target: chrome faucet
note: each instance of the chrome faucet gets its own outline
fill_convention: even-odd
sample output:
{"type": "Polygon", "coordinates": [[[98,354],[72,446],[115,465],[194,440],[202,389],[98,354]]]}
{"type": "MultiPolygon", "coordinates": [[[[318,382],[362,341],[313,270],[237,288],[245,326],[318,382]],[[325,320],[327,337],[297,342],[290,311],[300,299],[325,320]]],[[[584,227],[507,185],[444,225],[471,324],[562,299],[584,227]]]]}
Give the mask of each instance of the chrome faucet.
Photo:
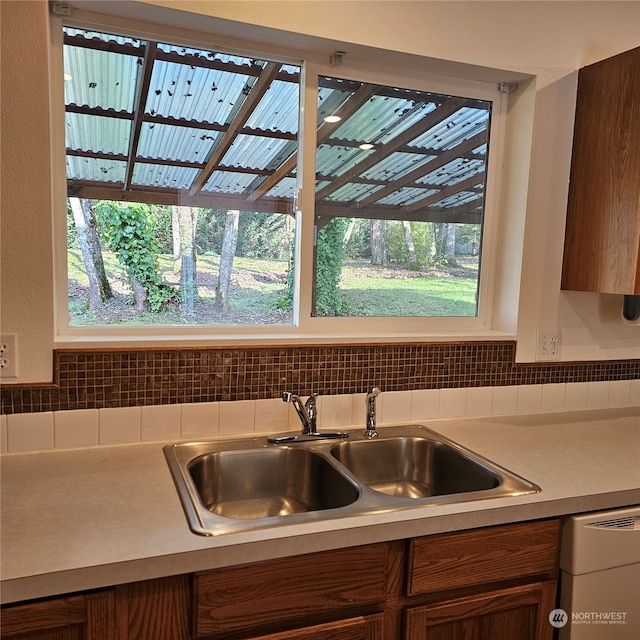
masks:
{"type": "Polygon", "coordinates": [[[376,398],[381,392],[380,388],[374,387],[366,396],[366,428],[363,434],[364,437],[371,438],[377,438],[379,435],[376,428],[376,398]]]}
{"type": "Polygon", "coordinates": [[[331,439],[345,439],[349,437],[349,432],[323,432],[317,430],[317,404],[316,402],[317,394],[310,395],[304,405],[300,397],[287,391],[282,393],[282,400],[288,403],[292,403],[299,417],[302,424],[302,430],[300,434],[284,433],[271,435],[266,439],[273,444],[282,444],[326,438],[331,439]]]}
{"type": "Polygon", "coordinates": [[[316,426],[317,422],[317,406],[316,402],[317,394],[310,395],[303,406],[300,397],[286,390],[282,395],[283,402],[292,403],[302,423],[302,434],[307,435],[312,434],[317,432],[316,426]]]}

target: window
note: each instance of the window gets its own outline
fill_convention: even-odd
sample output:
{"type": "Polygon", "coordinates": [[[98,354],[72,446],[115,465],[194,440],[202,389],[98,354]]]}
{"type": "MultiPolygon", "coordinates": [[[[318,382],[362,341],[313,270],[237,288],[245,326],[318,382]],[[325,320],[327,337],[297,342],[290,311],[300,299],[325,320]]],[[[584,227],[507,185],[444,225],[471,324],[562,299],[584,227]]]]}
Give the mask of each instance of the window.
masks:
{"type": "Polygon", "coordinates": [[[316,245],[314,315],[383,316],[477,316],[477,298],[489,122],[491,102],[326,77],[319,78],[315,205],[316,245]]]}
{"type": "Polygon", "coordinates": [[[296,224],[291,204],[296,190],[296,169],[300,66],[86,30],[64,28],[64,46],[68,220],[68,296],[70,325],[173,325],[276,324],[293,322],[287,283],[296,224]]]}
{"type": "Polygon", "coordinates": [[[67,26],[63,29],[66,172],[66,262],[62,268],[66,301],[58,316],[60,335],[136,335],[279,336],[425,335],[446,323],[449,332],[490,329],[492,256],[495,251],[495,187],[502,96],[494,86],[378,68],[352,69],[279,58],[277,52],[262,56],[173,42],[171,38],[153,38],[67,26]]]}

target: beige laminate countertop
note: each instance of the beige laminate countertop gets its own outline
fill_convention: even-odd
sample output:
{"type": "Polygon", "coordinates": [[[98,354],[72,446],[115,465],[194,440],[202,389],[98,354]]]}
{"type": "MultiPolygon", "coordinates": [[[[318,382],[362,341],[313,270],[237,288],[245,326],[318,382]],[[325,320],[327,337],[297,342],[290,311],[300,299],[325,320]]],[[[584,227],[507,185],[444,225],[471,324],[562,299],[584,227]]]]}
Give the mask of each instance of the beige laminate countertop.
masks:
{"type": "Polygon", "coordinates": [[[430,421],[425,425],[539,485],[543,491],[537,494],[437,506],[423,506],[400,511],[271,528],[214,537],[199,536],[190,531],[162,451],[163,443],[100,447],[90,449],[3,456],[1,463],[1,602],[7,603],[105,586],[304,553],[483,526],[627,506],[640,503],[640,407],[618,409],[475,419],[430,421]]]}

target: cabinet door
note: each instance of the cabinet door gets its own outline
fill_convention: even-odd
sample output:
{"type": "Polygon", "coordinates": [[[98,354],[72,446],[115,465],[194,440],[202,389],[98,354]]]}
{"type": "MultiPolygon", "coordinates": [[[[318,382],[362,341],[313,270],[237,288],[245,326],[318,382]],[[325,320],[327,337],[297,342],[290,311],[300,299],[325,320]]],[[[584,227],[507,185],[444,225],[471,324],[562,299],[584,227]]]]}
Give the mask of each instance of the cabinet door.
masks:
{"type": "Polygon", "coordinates": [[[113,592],[109,591],[62,598],[57,598],[45,601],[14,606],[7,606],[1,610],[1,632],[0,637],[4,640],[95,640],[114,640],[115,636],[113,592]]]}
{"type": "Polygon", "coordinates": [[[344,620],[287,631],[255,637],[250,640],[383,640],[383,614],[356,617],[344,620]]]}
{"type": "Polygon", "coordinates": [[[548,615],[554,609],[555,582],[545,582],[532,584],[409,609],[406,613],[406,631],[405,640],[494,640],[501,639],[534,640],[552,640],[553,628],[548,619],[548,615]]]}
{"type": "Polygon", "coordinates": [[[562,289],[617,294],[640,295],[640,126],[640,47],[583,68],[579,73],[572,162],[565,238],[562,289]]]}

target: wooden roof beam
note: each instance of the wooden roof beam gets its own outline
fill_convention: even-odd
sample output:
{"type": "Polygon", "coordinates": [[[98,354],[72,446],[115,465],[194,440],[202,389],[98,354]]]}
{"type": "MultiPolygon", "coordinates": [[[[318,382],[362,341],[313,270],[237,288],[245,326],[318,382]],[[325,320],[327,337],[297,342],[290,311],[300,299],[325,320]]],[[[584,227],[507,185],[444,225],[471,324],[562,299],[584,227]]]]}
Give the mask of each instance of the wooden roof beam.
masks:
{"type": "Polygon", "coordinates": [[[155,42],[148,42],[145,48],[141,73],[137,76],[136,91],[136,95],[134,105],[134,116],[131,127],[129,142],[128,157],[123,190],[127,190],[131,184],[143,120],[145,107],[152,74],[157,45],[155,42]]]}
{"type": "Polygon", "coordinates": [[[279,63],[268,62],[265,66],[262,73],[251,88],[222,139],[213,151],[207,162],[206,166],[194,181],[189,191],[189,196],[194,196],[207,182],[241,130],[273,82],[281,67],[279,63]]]}
{"type": "MultiPolygon", "coordinates": [[[[363,85],[350,96],[337,113],[341,118],[340,122],[334,123],[323,122],[318,128],[317,135],[317,145],[327,138],[345,122],[349,118],[357,112],[360,107],[370,99],[374,92],[374,87],[371,85],[363,85]]],[[[260,198],[277,184],[294,169],[297,163],[297,151],[288,158],[273,172],[271,176],[261,183],[248,197],[249,201],[254,201],[260,198]]]]}
{"type": "Polygon", "coordinates": [[[349,170],[335,179],[316,194],[316,199],[321,200],[325,198],[390,155],[400,147],[405,145],[457,111],[466,104],[467,100],[463,98],[450,98],[438,108],[428,114],[422,119],[401,133],[374,153],[369,155],[349,170]]]}
{"type": "Polygon", "coordinates": [[[456,159],[487,141],[487,132],[481,132],[464,141],[459,145],[444,152],[435,158],[421,165],[416,169],[403,176],[387,186],[371,194],[360,201],[353,204],[353,208],[363,207],[380,200],[390,194],[405,186],[410,185],[420,178],[430,173],[456,159]]]}
{"type": "Polygon", "coordinates": [[[438,192],[405,207],[409,212],[421,209],[441,201],[458,193],[470,190],[479,183],[485,181],[485,173],[483,171],[473,175],[465,180],[450,186],[438,192]]]}
{"type": "Polygon", "coordinates": [[[480,224],[482,220],[482,214],[478,207],[481,203],[481,198],[455,208],[434,208],[426,207],[422,209],[408,212],[405,208],[393,207],[382,207],[378,205],[373,205],[368,208],[354,212],[347,207],[337,207],[333,205],[321,206],[316,208],[316,226],[320,229],[331,220],[336,217],[401,221],[473,224],[480,224]]]}
{"type": "Polygon", "coordinates": [[[99,200],[108,200],[163,205],[177,205],[216,209],[236,209],[242,211],[252,211],[262,213],[277,213],[293,215],[293,201],[289,198],[264,198],[255,203],[248,203],[244,196],[232,194],[200,193],[195,196],[189,196],[188,192],[172,189],[155,189],[151,187],[135,187],[126,191],[122,191],[122,183],[109,183],[76,181],[70,180],[67,184],[67,196],[99,200]]]}

